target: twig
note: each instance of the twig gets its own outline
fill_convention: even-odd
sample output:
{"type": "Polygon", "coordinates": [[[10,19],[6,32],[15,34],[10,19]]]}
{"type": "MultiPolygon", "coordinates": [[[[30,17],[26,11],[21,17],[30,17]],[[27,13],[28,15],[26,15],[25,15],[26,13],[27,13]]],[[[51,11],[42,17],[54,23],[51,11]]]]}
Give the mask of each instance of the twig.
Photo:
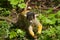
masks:
{"type": "Polygon", "coordinates": [[[54,9],[56,9],[60,7],[60,3],[59,5],[53,8],[54,9]]]}
{"type": "Polygon", "coordinates": [[[27,9],[28,3],[31,1],[29,0],[26,2],[26,6],[24,10],[25,12],[27,9]]]}
{"type": "MultiPolygon", "coordinates": [[[[51,8],[54,10],[55,10],[60,7],[60,3],[58,6],[51,8]]],[[[46,10],[49,9],[50,9],[50,7],[48,8],[43,5],[42,9],[46,10]],[[44,7],[44,8],[43,9],[43,7],[44,7]]]]}
{"type": "Polygon", "coordinates": [[[3,19],[12,23],[15,23],[15,21],[13,21],[7,17],[1,17],[0,15],[0,19],[3,19]]]}
{"type": "Polygon", "coordinates": [[[29,2],[31,1],[29,0],[26,2],[26,7],[25,8],[22,12],[22,15],[25,15],[27,11],[27,7],[29,2]]]}

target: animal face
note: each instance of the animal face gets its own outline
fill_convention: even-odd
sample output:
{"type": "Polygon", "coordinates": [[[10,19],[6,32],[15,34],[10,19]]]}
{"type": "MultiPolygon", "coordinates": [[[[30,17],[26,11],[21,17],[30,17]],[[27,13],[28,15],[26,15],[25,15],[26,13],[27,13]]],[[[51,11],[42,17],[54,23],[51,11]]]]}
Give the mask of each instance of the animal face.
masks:
{"type": "Polygon", "coordinates": [[[35,14],[32,12],[27,12],[26,17],[28,20],[32,20],[35,19],[35,14]]]}

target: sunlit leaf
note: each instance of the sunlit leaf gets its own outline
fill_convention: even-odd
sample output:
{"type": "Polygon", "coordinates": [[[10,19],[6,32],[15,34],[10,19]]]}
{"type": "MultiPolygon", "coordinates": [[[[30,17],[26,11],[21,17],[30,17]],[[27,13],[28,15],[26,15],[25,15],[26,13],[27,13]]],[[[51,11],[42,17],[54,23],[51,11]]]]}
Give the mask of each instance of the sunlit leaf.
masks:
{"type": "Polygon", "coordinates": [[[22,3],[17,5],[19,6],[17,7],[24,8],[26,7],[26,4],[24,3],[22,3]]]}
{"type": "Polygon", "coordinates": [[[10,33],[9,38],[13,38],[17,36],[17,33],[13,31],[11,32],[10,33]]]}
{"type": "Polygon", "coordinates": [[[53,9],[51,7],[50,9],[45,12],[47,13],[51,13],[53,9]]]}
{"type": "Polygon", "coordinates": [[[57,14],[58,15],[60,16],[60,11],[58,11],[57,14]]]}

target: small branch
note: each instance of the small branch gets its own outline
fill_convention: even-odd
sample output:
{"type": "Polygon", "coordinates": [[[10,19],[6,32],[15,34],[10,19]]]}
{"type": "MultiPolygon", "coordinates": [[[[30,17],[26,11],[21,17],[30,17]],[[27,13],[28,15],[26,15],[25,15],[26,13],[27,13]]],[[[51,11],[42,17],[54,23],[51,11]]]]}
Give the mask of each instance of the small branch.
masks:
{"type": "Polygon", "coordinates": [[[25,15],[27,11],[27,7],[29,2],[31,1],[29,0],[26,2],[26,6],[25,8],[22,12],[21,11],[22,15],[25,15]]]}
{"type": "Polygon", "coordinates": [[[27,9],[28,3],[31,1],[29,0],[26,2],[26,6],[24,10],[25,12],[27,9]]]}
{"type": "Polygon", "coordinates": [[[7,17],[1,17],[0,15],[0,19],[3,19],[12,23],[15,23],[15,21],[13,21],[7,17]]]}
{"type": "MultiPolygon", "coordinates": [[[[49,9],[50,9],[50,6],[48,9],[47,7],[43,5],[42,9],[46,10],[49,9]],[[44,8],[43,9],[43,7],[44,7],[44,8]]],[[[55,10],[60,7],[60,3],[58,6],[52,8],[54,10],[55,10]]]]}
{"type": "Polygon", "coordinates": [[[56,9],[60,7],[60,3],[59,5],[53,8],[54,9],[56,9]]]}

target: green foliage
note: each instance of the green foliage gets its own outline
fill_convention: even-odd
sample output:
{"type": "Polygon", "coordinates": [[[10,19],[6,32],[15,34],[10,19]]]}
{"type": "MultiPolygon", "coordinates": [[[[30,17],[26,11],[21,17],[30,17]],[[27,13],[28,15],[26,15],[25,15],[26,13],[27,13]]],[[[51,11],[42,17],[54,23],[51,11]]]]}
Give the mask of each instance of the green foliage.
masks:
{"type": "Polygon", "coordinates": [[[5,21],[0,21],[0,37],[5,38],[7,38],[8,37],[10,25],[5,21]]]}
{"type": "Polygon", "coordinates": [[[15,5],[17,5],[19,1],[20,0],[9,0],[10,2],[10,4],[15,5]]]}
{"type": "Polygon", "coordinates": [[[47,14],[52,12],[53,9],[51,8],[45,12],[47,13],[47,14]]]}
{"type": "Polygon", "coordinates": [[[50,26],[50,28],[48,28],[45,32],[44,30],[44,34],[45,34],[51,37],[51,36],[55,35],[56,31],[56,29],[54,27],[50,26]]]}
{"type": "Polygon", "coordinates": [[[8,16],[10,13],[10,11],[3,11],[0,15],[3,16],[8,16]]]}
{"type": "Polygon", "coordinates": [[[49,9],[48,12],[47,10],[45,14],[40,14],[38,18],[41,22],[43,24],[43,28],[46,28],[41,32],[44,33],[40,36],[39,40],[60,40],[60,31],[59,33],[60,29],[59,30],[60,26],[60,11],[56,12],[57,13],[52,13],[51,9],[50,11],[49,9]],[[49,14],[46,14],[47,13],[49,14]]]}
{"type": "Polygon", "coordinates": [[[25,36],[25,32],[20,29],[17,29],[17,33],[20,37],[24,37],[25,36]]]}
{"type": "Polygon", "coordinates": [[[11,4],[13,8],[17,6],[21,8],[25,8],[26,4],[25,6],[24,0],[7,0],[10,1],[10,5],[11,4]]]}
{"type": "Polygon", "coordinates": [[[17,36],[17,33],[13,31],[11,31],[9,37],[11,39],[17,36]]]}
{"type": "Polygon", "coordinates": [[[25,8],[25,3],[20,3],[22,4],[18,4],[18,7],[23,8],[25,8]]]}
{"type": "Polygon", "coordinates": [[[56,33],[59,34],[60,34],[60,31],[59,33],[60,29],[59,30],[60,26],[57,26],[56,29],[57,29],[56,33]]]}
{"type": "Polygon", "coordinates": [[[49,14],[48,17],[44,16],[45,15],[40,14],[38,19],[40,19],[41,20],[43,24],[55,24],[56,21],[55,14],[49,14]]]}
{"type": "Polygon", "coordinates": [[[60,11],[59,12],[58,10],[57,15],[60,16],[60,11]]]}
{"type": "Polygon", "coordinates": [[[11,12],[5,8],[0,8],[0,16],[9,16],[9,15],[11,12]]]}
{"type": "Polygon", "coordinates": [[[14,29],[17,31],[13,31],[13,30],[9,33],[9,37],[10,39],[20,36],[20,38],[23,38],[25,36],[25,32],[23,30],[19,29],[14,29]]]}

